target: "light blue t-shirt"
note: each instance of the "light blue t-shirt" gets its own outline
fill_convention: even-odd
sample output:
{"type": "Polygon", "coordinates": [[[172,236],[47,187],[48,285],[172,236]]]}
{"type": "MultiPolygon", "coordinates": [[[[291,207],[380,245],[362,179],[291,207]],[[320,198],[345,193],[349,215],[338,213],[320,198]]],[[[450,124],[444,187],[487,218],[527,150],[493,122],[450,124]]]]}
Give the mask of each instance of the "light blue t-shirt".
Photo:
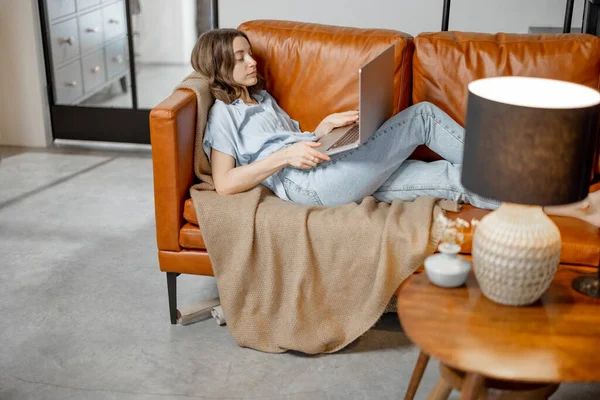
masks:
{"type": "MultiPolygon", "coordinates": [[[[239,99],[228,105],[222,101],[216,100],[209,113],[207,124],[204,134],[203,148],[210,161],[212,148],[235,158],[236,166],[243,166],[262,159],[275,152],[289,145],[302,141],[315,141],[316,137],[314,133],[300,131],[298,122],[291,119],[285,111],[279,107],[276,101],[266,90],[252,96],[259,104],[246,104],[239,99]]],[[[277,173],[261,182],[274,192],[278,197],[288,200],[283,184],[277,173]]]]}

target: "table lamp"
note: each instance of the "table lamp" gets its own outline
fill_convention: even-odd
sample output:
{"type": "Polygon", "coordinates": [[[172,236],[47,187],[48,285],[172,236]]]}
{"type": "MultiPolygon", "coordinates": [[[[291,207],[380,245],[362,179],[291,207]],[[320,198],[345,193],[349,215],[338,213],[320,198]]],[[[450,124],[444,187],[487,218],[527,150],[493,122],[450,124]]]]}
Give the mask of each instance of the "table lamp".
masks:
{"type": "Polygon", "coordinates": [[[481,196],[502,202],[499,208],[482,219],[474,233],[472,254],[475,275],[485,296],[498,303],[509,305],[526,305],[537,301],[549,286],[560,262],[561,240],[559,229],[544,212],[542,206],[567,204],[580,201],[587,197],[592,169],[600,99],[600,92],[585,86],[551,79],[516,77],[497,77],[473,81],[469,85],[462,183],[467,190],[481,196]]]}

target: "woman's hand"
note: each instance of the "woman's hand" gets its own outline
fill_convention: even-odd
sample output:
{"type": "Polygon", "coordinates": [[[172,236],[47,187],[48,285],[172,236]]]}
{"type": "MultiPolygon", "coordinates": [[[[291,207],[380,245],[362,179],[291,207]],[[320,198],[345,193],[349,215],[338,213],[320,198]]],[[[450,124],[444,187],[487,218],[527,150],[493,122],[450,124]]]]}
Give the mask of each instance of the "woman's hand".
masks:
{"type": "Polygon", "coordinates": [[[323,161],[329,161],[330,157],[315,149],[323,144],[309,141],[301,141],[281,150],[282,154],[284,157],[286,165],[302,169],[310,169],[314,167],[319,163],[323,161]]]}
{"type": "Polygon", "coordinates": [[[323,119],[316,129],[315,134],[318,139],[326,135],[336,128],[341,127],[355,123],[358,121],[358,111],[354,110],[344,112],[332,114],[323,119]]]}

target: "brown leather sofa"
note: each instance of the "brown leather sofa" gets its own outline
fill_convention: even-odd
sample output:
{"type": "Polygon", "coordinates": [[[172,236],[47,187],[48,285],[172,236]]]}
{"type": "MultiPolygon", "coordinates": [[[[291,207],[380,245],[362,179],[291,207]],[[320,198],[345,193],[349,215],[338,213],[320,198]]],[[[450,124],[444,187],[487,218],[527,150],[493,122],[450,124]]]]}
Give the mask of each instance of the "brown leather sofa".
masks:
{"type": "MultiPolygon", "coordinates": [[[[467,84],[474,79],[504,75],[533,76],[566,80],[598,88],[600,75],[600,39],[590,35],[531,35],[446,32],[421,34],[414,38],[402,32],[378,29],[361,29],[279,21],[250,21],[238,27],[249,35],[261,74],[266,78],[268,90],[305,131],[314,129],[321,119],[330,113],[358,108],[358,86],[357,71],[360,66],[392,43],[396,44],[395,64],[395,110],[399,111],[415,103],[428,100],[440,107],[463,125],[465,118],[467,84]]],[[[197,105],[193,92],[180,90],[174,93],[153,109],[150,115],[150,123],[154,179],[157,240],[160,270],[167,273],[171,322],[176,323],[176,277],[180,274],[214,275],[189,192],[190,186],[194,183],[193,158],[197,105]]],[[[595,227],[571,218],[553,217],[561,232],[563,240],[562,262],[597,267],[600,260],[600,232],[595,227]]],[[[464,205],[460,215],[463,219],[480,218],[488,212],[464,205]]],[[[416,150],[413,157],[425,160],[440,159],[424,146],[416,150]]],[[[470,237],[462,250],[470,253],[470,237]]]]}

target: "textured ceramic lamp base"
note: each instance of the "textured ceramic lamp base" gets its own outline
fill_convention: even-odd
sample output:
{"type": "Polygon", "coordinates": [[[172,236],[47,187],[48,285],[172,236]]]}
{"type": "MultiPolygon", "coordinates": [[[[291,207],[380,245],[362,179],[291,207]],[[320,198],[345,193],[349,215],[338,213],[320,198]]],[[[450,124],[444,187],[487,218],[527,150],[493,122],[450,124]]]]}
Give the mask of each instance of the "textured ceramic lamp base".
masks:
{"type": "Polygon", "coordinates": [[[474,235],[472,252],[474,272],[484,295],[497,303],[514,306],[531,304],[538,300],[550,285],[560,261],[561,237],[558,228],[543,211],[541,207],[533,206],[524,206],[507,203],[503,203],[497,210],[489,214],[481,220],[474,235]]]}

